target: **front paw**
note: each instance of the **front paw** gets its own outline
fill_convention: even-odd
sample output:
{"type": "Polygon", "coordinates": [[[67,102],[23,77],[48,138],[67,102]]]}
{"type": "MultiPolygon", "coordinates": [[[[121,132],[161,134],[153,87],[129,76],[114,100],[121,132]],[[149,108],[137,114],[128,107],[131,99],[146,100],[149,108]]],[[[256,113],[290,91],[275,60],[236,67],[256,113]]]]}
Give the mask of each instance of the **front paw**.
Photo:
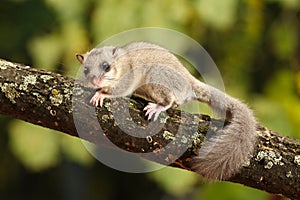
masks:
{"type": "Polygon", "coordinates": [[[90,104],[91,102],[94,106],[98,106],[100,105],[102,107],[104,99],[105,99],[105,95],[99,92],[96,92],[92,98],[91,97],[90,104]]]}
{"type": "Polygon", "coordinates": [[[161,112],[166,110],[171,107],[171,104],[166,106],[163,106],[159,104],[151,103],[151,102],[142,110],[146,111],[146,112],[145,116],[148,116],[148,120],[151,120],[153,117],[153,121],[156,121],[158,119],[159,115],[161,112]]]}

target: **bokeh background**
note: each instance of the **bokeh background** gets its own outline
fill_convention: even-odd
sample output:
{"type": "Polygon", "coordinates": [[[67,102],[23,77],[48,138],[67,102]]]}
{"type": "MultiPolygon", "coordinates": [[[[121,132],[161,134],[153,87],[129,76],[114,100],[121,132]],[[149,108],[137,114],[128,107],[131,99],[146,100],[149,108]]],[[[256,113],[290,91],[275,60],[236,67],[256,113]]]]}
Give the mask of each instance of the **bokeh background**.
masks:
{"type": "MultiPolygon", "coordinates": [[[[121,1],[115,0],[0,0],[0,58],[29,65],[74,77],[79,67],[74,57],[76,52],[85,52],[112,35],[133,28],[154,26],[172,29],[186,34],[199,42],[213,58],[221,73],[228,93],[245,100],[254,110],[260,122],[269,128],[287,136],[300,139],[299,125],[300,121],[300,0],[155,0],[151,1],[127,0],[121,1]]],[[[68,200],[81,199],[163,199],[170,200],[193,199],[263,200],[272,198],[272,196],[264,192],[231,183],[204,183],[198,175],[178,169],[165,168],[156,172],[141,174],[133,174],[120,172],[105,166],[91,157],[78,139],[0,115],[0,199],[64,199],[68,200]]]]}

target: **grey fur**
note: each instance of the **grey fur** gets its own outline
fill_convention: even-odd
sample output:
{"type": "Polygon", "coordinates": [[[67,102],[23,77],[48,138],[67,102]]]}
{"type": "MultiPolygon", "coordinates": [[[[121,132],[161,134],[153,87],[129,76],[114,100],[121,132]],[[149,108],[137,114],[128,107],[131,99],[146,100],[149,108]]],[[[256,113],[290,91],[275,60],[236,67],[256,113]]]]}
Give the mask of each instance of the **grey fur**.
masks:
{"type": "Polygon", "coordinates": [[[105,98],[110,98],[130,95],[134,92],[154,102],[163,108],[167,109],[172,106],[183,104],[191,100],[197,100],[208,104],[216,113],[226,113],[230,123],[207,140],[200,150],[199,155],[194,158],[192,162],[192,169],[207,179],[221,180],[228,179],[239,171],[241,167],[250,157],[254,149],[256,142],[255,130],[256,122],[255,118],[251,110],[243,103],[239,100],[232,97],[213,87],[201,82],[192,76],[179,60],[173,54],[163,47],[154,44],[143,42],[134,42],[121,47],[108,46],[100,48],[96,48],[83,55],[78,54],[78,59],[85,67],[89,69],[85,77],[86,81],[93,87],[97,87],[101,86],[101,90],[96,93],[98,99],[100,95],[102,100],[105,98]],[[108,62],[111,67],[110,71],[105,72],[99,67],[104,61],[108,62]],[[94,85],[91,80],[101,80],[101,84],[94,85]]]}

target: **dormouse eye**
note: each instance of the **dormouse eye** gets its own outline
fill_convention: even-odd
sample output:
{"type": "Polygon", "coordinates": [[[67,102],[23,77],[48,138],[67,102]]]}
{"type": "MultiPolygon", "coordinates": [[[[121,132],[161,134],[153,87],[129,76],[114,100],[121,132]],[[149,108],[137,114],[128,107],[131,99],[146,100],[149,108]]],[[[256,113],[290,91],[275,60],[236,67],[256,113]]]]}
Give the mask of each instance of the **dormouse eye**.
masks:
{"type": "Polygon", "coordinates": [[[90,71],[90,70],[88,67],[84,67],[84,70],[83,71],[85,75],[88,75],[90,71]]]}
{"type": "Polygon", "coordinates": [[[102,69],[106,72],[108,72],[110,70],[110,66],[108,62],[104,61],[102,64],[102,69]]]}

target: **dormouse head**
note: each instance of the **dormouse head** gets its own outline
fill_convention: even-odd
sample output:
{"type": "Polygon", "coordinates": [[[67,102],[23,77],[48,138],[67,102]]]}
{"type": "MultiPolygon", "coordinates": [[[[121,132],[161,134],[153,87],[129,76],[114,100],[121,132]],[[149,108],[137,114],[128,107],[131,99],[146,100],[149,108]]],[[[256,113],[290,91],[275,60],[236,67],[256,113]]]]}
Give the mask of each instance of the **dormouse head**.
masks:
{"type": "Polygon", "coordinates": [[[90,86],[96,88],[101,88],[109,86],[114,82],[116,72],[116,68],[114,66],[114,62],[118,56],[119,56],[122,51],[119,47],[111,46],[106,46],[99,48],[95,48],[88,52],[84,54],[76,54],[76,57],[78,61],[82,64],[83,70],[83,75],[85,80],[89,85],[90,86]]]}

